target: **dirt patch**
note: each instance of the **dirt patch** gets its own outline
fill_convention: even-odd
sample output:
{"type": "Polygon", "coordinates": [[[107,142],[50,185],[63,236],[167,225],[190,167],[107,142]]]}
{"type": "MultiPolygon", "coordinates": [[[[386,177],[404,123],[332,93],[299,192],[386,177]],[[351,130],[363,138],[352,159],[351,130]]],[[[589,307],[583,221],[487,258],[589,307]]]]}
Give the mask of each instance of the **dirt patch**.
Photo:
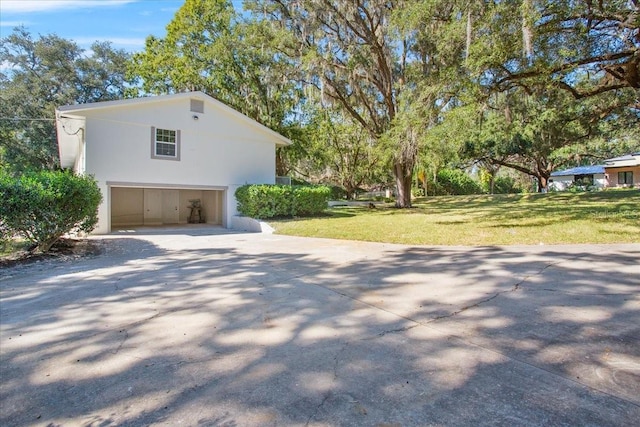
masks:
{"type": "Polygon", "coordinates": [[[49,252],[44,254],[40,253],[35,253],[29,250],[24,250],[0,257],[0,268],[7,268],[44,261],[57,259],[62,260],[75,259],[83,257],[87,257],[96,256],[104,253],[104,249],[103,242],[94,240],[82,239],[61,239],[55,243],[49,252]]]}

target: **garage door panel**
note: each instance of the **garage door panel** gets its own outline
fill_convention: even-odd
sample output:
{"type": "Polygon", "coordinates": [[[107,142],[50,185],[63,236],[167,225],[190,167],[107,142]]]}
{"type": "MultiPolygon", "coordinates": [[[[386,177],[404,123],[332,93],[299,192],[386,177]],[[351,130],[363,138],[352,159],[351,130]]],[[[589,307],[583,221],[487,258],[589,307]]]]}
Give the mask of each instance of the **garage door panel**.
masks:
{"type": "Polygon", "coordinates": [[[222,225],[222,205],[221,203],[223,191],[204,191],[202,204],[207,223],[211,224],[222,225]]]}
{"type": "Polygon", "coordinates": [[[162,225],[162,190],[158,189],[144,189],[144,225],[162,225]]]}
{"type": "Polygon", "coordinates": [[[111,188],[111,214],[112,226],[120,227],[124,226],[139,225],[143,224],[144,217],[143,194],[143,189],[139,188],[111,188]]]}
{"type": "Polygon", "coordinates": [[[162,190],[162,224],[177,224],[179,221],[179,190],[162,190]]]}

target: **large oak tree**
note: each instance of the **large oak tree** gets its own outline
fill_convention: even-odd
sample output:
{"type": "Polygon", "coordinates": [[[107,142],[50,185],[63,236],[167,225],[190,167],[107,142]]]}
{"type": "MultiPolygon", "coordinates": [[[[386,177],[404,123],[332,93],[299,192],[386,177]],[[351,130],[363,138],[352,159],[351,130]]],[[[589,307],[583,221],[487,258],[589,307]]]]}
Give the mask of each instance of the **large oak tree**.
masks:
{"type": "Polygon", "coordinates": [[[59,167],[54,120],[54,109],[60,105],[118,99],[124,97],[127,89],[124,73],[129,56],[126,52],[112,48],[109,43],[95,42],[87,53],[74,42],[54,35],[42,35],[34,39],[27,29],[20,27],[1,41],[0,62],[9,67],[0,74],[0,136],[2,168],[13,173],[28,170],[55,169],[59,167]]]}
{"type": "Polygon", "coordinates": [[[435,0],[421,2],[419,10],[408,8],[418,2],[398,0],[311,0],[307,1],[287,0],[254,0],[246,3],[255,16],[271,22],[275,32],[282,35],[276,39],[276,48],[299,66],[298,81],[318,91],[322,99],[343,111],[380,146],[388,149],[390,164],[396,183],[396,207],[410,207],[412,178],[420,147],[428,130],[438,122],[441,111],[447,108],[453,95],[451,84],[455,79],[450,72],[463,59],[464,35],[453,7],[448,2],[435,0]],[[415,19],[420,13],[424,14],[425,20],[415,19]]]}
{"type": "Polygon", "coordinates": [[[578,99],[620,89],[640,89],[640,3],[636,0],[593,0],[578,1],[556,0],[515,0],[503,2],[468,1],[474,12],[469,12],[469,56],[477,74],[483,78],[485,83],[497,90],[504,90],[518,86],[529,91],[540,85],[550,86],[567,91],[578,99]]]}

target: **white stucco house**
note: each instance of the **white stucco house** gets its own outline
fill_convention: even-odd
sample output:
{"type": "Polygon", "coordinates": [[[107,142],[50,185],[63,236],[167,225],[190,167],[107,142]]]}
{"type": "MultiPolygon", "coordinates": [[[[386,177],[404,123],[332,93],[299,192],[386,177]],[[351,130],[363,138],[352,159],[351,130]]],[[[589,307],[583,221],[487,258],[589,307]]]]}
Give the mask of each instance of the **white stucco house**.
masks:
{"type": "Polygon", "coordinates": [[[581,166],[559,171],[555,171],[551,174],[549,182],[549,189],[557,191],[562,191],[574,184],[587,184],[603,190],[606,186],[605,168],[601,165],[595,165],[593,166],[581,166]]]}
{"type": "Polygon", "coordinates": [[[207,223],[230,228],[237,213],[234,192],[241,185],[255,183],[275,183],[275,159],[276,147],[290,145],[288,139],[200,91],[171,95],[63,106],[56,110],[57,137],[61,166],[82,174],[89,174],[95,177],[103,195],[103,201],[99,208],[99,222],[94,232],[99,234],[108,233],[115,229],[144,225],[180,224],[189,222],[191,200],[200,200],[202,208],[201,219],[207,223]]]}

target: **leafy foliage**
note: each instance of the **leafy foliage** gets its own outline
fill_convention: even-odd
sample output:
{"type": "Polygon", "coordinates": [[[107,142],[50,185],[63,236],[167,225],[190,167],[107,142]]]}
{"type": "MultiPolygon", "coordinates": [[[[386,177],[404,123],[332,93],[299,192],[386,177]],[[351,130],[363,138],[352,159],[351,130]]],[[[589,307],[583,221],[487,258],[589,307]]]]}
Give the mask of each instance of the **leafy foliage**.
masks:
{"type": "MultiPolygon", "coordinates": [[[[494,178],[493,187],[493,194],[517,194],[523,192],[522,188],[520,188],[518,184],[512,177],[506,176],[498,176],[494,178]]],[[[485,192],[489,192],[489,187],[487,184],[487,188],[484,188],[485,192]]]]}
{"type": "Polygon", "coordinates": [[[306,129],[307,137],[306,151],[307,155],[305,160],[301,162],[307,174],[315,176],[317,182],[333,184],[341,188],[347,199],[354,199],[357,189],[364,185],[373,183],[380,176],[381,155],[374,144],[370,135],[363,132],[361,128],[350,119],[335,111],[326,109],[313,112],[306,129]]]}
{"type": "Polygon", "coordinates": [[[640,87],[640,26],[638,2],[625,0],[589,1],[567,1],[516,0],[495,2],[472,2],[469,15],[469,66],[475,75],[483,79],[485,84],[495,90],[504,91],[516,87],[525,88],[530,94],[541,87],[564,90],[575,98],[580,99],[611,91],[632,93],[640,87]]]}
{"type": "Polygon", "coordinates": [[[165,38],[148,37],[144,51],[130,56],[98,42],[86,53],[73,43],[53,35],[34,38],[23,28],[1,41],[0,62],[9,65],[0,76],[0,169],[15,174],[28,169],[50,169],[58,167],[52,111],[58,105],[121,98],[137,93],[164,94],[200,89],[294,141],[293,146],[276,149],[277,175],[296,175],[307,180],[341,186],[350,196],[356,188],[396,183],[396,206],[411,206],[410,190],[416,179],[425,185],[436,182],[438,171],[464,162],[474,163],[491,175],[489,191],[495,193],[500,167],[509,168],[536,179],[540,190],[545,189],[551,172],[559,167],[596,163],[610,157],[639,150],[640,33],[637,2],[624,0],[590,1],[371,0],[365,1],[323,0],[246,0],[241,14],[230,0],[186,0],[169,24],[165,38]]]}
{"type": "MultiPolygon", "coordinates": [[[[616,96],[612,93],[605,93],[582,100],[576,100],[567,92],[555,90],[542,90],[530,95],[522,90],[512,90],[494,95],[479,107],[476,124],[464,132],[467,136],[462,155],[472,159],[486,170],[502,166],[518,171],[536,179],[539,191],[547,190],[550,174],[558,168],[578,163],[585,157],[596,159],[598,154],[594,151],[589,157],[589,148],[596,139],[633,139],[633,114],[624,106],[625,98],[616,96]],[[614,123],[623,125],[627,122],[627,126],[619,128],[614,123]]],[[[612,152],[610,148],[604,158],[611,157],[612,152]]]]}
{"type": "Polygon", "coordinates": [[[427,1],[437,18],[424,21],[410,5],[421,6],[418,2],[375,0],[364,2],[325,0],[300,2],[296,0],[250,0],[244,4],[254,14],[271,23],[269,29],[280,37],[271,37],[279,51],[298,67],[290,73],[306,88],[305,95],[311,94],[317,99],[319,108],[336,108],[351,119],[371,140],[373,145],[386,152],[387,167],[391,172],[396,182],[396,206],[410,207],[412,177],[419,149],[425,137],[425,130],[436,124],[440,112],[448,107],[454,92],[451,83],[456,81],[455,65],[459,64],[465,37],[445,36],[460,29],[456,14],[451,12],[446,1],[427,1]],[[405,9],[409,11],[407,15],[401,15],[405,9]]]}
{"type": "Polygon", "coordinates": [[[238,188],[235,193],[238,204],[238,211],[244,215],[255,218],[263,218],[302,216],[310,216],[322,213],[327,207],[327,203],[331,194],[331,189],[326,186],[294,186],[272,185],[246,185],[238,188]]]}
{"type": "Polygon", "coordinates": [[[481,186],[466,173],[464,171],[457,169],[442,169],[437,174],[437,182],[435,183],[436,195],[461,195],[482,194],[483,190],[481,186]]]}
{"type": "Polygon", "coordinates": [[[551,170],[566,165],[612,156],[611,140],[637,142],[638,115],[637,78],[638,45],[637,4],[625,1],[575,2],[524,0],[495,2],[456,0],[375,0],[363,2],[332,0],[246,0],[243,14],[238,13],[229,0],[187,0],[169,24],[165,38],[148,37],[146,51],[136,54],[130,71],[146,92],[158,94],[200,89],[290,138],[294,145],[276,150],[277,175],[296,175],[310,181],[342,186],[350,195],[359,187],[396,183],[396,206],[411,206],[410,191],[416,177],[436,176],[439,170],[468,159],[495,177],[502,166],[536,178],[539,190],[545,190],[551,170]]]}
{"type": "Polygon", "coordinates": [[[92,231],[97,223],[97,209],[102,199],[100,191],[94,179],[88,176],[78,176],[68,172],[42,171],[24,174],[18,178],[11,177],[6,174],[0,175],[0,198],[3,202],[0,206],[0,222],[7,233],[20,235],[36,245],[41,252],[47,252],[56,241],[65,234],[73,231],[86,232],[92,231]]]}
{"type": "Polygon", "coordinates": [[[123,98],[126,92],[125,70],[129,55],[123,51],[112,49],[109,43],[97,42],[92,45],[89,56],[76,43],[53,35],[42,35],[35,40],[26,29],[20,27],[7,37],[0,40],[0,62],[7,66],[0,74],[0,159],[5,172],[18,173],[29,170],[50,170],[58,168],[58,155],[54,122],[54,108],[64,105],[123,98]]]}

